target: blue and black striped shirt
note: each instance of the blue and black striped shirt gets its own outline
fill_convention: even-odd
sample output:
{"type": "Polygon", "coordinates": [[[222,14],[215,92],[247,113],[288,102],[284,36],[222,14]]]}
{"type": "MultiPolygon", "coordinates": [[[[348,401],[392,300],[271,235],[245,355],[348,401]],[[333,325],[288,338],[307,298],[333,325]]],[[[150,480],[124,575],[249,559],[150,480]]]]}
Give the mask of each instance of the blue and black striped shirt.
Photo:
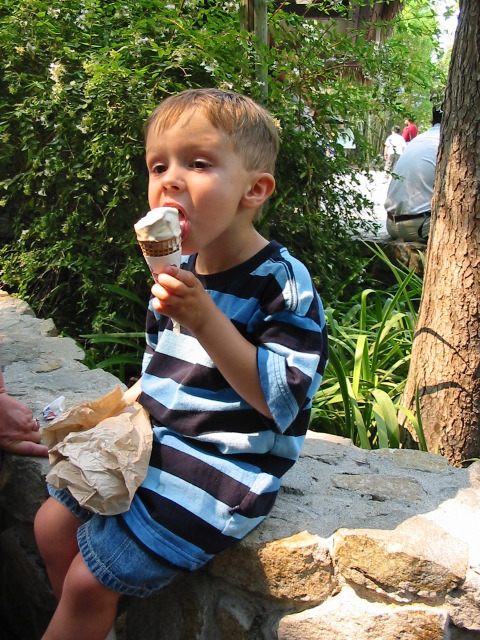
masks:
{"type": "MultiPolygon", "coordinates": [[[[309,422],[312,397],[319,387],[327,359],[327,337],[322,304],[306,268],[275,241],[245,263],[222,273],[205,276],[196,274],[216,304],[246,338],[257,347],[257,359],[260,382],[273,419],[268,419],[250,406],[227,383],[201,345],[184,327],[179,335],[172,330],[172,320],[154,312],[150,303],[147,315],[146,334],[147,347],[144,358],[140,402],[151,414],[154,432],[153,450],[147,476],[135,496],[129,511],[121,515],[129,529],[153,553],[180,567],[193,570],[201,566],[216,554],[244,537],[267,516],[273,505],[280,486],[280,479],[298,458],[309,422]]],[[[189,256],[182,267],[195,273],[195,256],[189,256]]]]}

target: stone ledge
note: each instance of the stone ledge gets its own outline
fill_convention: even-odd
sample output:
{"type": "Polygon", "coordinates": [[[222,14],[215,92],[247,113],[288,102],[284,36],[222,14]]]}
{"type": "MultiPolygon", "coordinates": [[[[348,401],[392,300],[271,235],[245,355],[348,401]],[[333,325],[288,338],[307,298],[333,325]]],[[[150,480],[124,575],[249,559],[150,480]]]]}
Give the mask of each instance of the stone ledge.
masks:
{"type": "MultiPolygon", "coordinates": [[[[200,572],[187,575],[161,593],[146,600],[124,599],[117,625],[118,640],[338,640],[436,640],[480,638],[480,462],[465,470],[452,467],[440,456],[416,451],[398,450],[363,451],[345,439],[309,432],[301,458],[285,477],[280,495],[269,519],[236,547],[222,554],[200,572]]],[[[7,455],[0,471],[0,574],[2,639],[38,640],[55,606],[33,541],[32,524],[35,512],[45,497],[44,477],[49,465],[45,460],[7,455]]],[[[68,405],[99,396],[117,384],[119,380],[103,371],[89,371],[82,363],[82,351],[67,338],[57,338],[52,322],[36,319],[26,305],[0,292],[0,355],[8,345],[5,375],[8,390],[38,413],[52,398],[65,394],[68,405]]]]}

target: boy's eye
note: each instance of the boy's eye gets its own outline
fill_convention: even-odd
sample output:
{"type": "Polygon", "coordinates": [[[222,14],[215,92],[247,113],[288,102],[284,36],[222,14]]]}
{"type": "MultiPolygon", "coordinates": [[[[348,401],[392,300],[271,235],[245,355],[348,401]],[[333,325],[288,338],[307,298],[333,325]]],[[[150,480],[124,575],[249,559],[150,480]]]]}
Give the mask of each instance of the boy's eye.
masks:
{"type": "Polygon", "coordinates": [[[165,165],[160,163],[156,163],[151,169],[152,173],[157,174],[163,173],[166,169],[166,167],[165,165]]]}
{"type": "Polygon", "coordinates": [[[201,159],[196,159],[191,162],[191,166],[196,169],[205,169],[210,167],[211,165],[208,161],[201,159]]]}

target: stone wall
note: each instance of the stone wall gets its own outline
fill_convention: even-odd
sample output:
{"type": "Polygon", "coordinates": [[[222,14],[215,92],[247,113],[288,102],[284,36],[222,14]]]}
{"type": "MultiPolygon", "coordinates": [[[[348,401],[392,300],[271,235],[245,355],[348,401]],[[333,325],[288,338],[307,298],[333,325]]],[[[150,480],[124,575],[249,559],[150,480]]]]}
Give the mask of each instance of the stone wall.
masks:
{"type": "MultiPolygon", "coordinates": [[[[119,640],[414,640],[480,639],[480,462],[465,469],[454,468],[438,455],[405,450],[363,451],[346,440],[310,432],[300,462],[286,475],[282,490],[269,519],[237,547],[218,556],[204,571],[186,575],[159,595],[144,600],[128,599],[122,602],[116,630],[119,640]]],[[[45,495],[44,478],[48,465],[46,461],[7,455],[0,471],[0,629],[4,640],[38,640],[55,606],[32,538],[32,520],[45,495]]],[[[0,293],[0,357],[9,391],[31,406],[37,416],[51,399],[65,394],[68,405],[99,396],[119,382],[104,371],[89,371],[82,363],[83,353],[72,340],[57,337],[52,321],[36,319],[26,304],[0,293]]]]}

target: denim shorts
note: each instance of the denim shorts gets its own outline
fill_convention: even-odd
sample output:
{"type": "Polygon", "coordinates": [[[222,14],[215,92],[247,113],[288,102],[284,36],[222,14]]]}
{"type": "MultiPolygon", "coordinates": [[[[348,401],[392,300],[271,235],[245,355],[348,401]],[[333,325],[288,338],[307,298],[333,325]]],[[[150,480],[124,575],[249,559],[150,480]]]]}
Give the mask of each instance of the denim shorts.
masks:
{"type": "Polygon", "coordinates": [[[81,507],[76,500],[67,489],[60,490],[48,485],[49,495],[67,508],[82,522],[77,532],[78,546],[86,565],[99,582],[109,589],[120,594],[144,598],[164,588],[177,577],[184,574],[185,570],[170,565],[148,551],[130,535],[119,516],[101,516],[81,507]]]}

